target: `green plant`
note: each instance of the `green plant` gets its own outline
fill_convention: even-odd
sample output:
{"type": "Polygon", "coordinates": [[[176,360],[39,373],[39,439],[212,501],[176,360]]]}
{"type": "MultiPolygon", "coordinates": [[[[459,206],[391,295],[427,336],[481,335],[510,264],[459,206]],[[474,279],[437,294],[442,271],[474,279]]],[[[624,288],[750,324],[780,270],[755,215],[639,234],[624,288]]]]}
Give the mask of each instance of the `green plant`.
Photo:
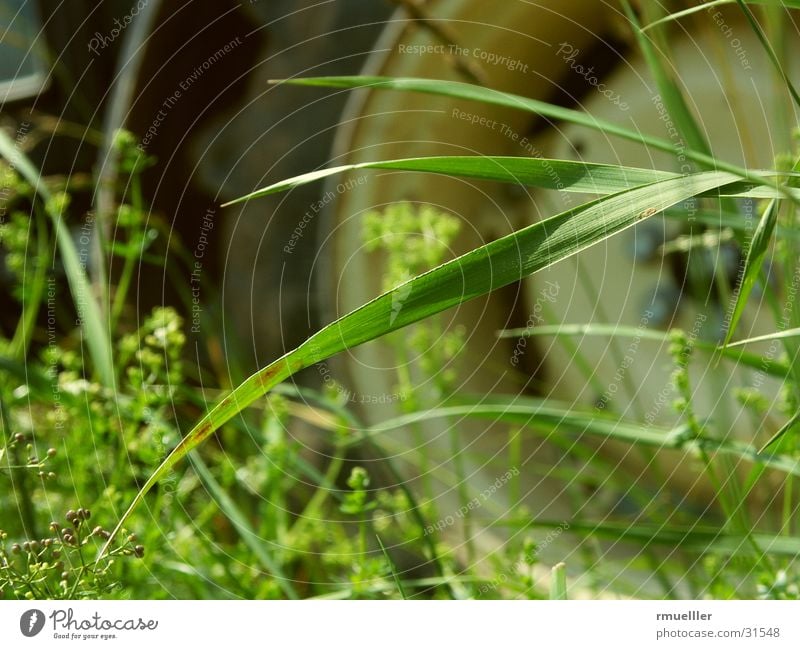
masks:
{"type": "MultiPolygon", "coordinates": [[[[678,88],[662,70],[662,61],[637,24],[633,25],[673,117],[692,144],[682,153],[699,166],[715,170],[681,175],[653,171],[540,159],[447,157],[374,162],[319,171],[267,187],[240,199],[250,200],[348,170],[385,169],[439,173],[573,191],[590,191],[603,197],[523,229],[412,278],[390,270],[388,278],[398,286],[313,335],[306,343],[246,380],[204,417],[150,478],[130,507],[133,512],[149,489],[189,451],[250,404],[297,371],[345,349],[392,332],[519,279],[695,196],[719,201],[730,210],[735,210],[734,197],[770,198],[758,230],[747,251],[745,279],[737,294],[738,301],[728,334],[730,340],[742,304],[757,274],[778,220],[779,208],[785,205],[787,224],[792,223],[798,198],[793,189],[793,173],[750,170],[713,158],[706,146],[678,88]],[[556,169],[557,185],[548,171],[556,169]]],[[[711,458],[710,452],[755,463],[748,486],[754,486],[754,476],[771,467],[794,474],[793,451],[785,446],[777,456],[758,452],[758,446],[720,440],[698,417],[693,407],[687,370],[691,347],[679,332],[673,332],[676,368],[672,379],[680,397],[675,405],[685,423],[675,430],[662,433],[631,423],[628,427],[613,416],[606,420],[592,412],[580,413],[567,407],[551,420],[563,426],[566,417],[572,417],[580,430],[604,429],[606,435],[635,444],[650,444],[656,451],[668,446],[697,453],[709,474],[731,522],[731,527],[751,541],[756,557],[753,563],[743,556],[744,564],[775,572],[767,553],[755,539],[742,505],[746,496],[739,488],[732,463],[711,458]],[[720,461],[725,478],[719,478],[717,465],[720,461]]],[[[563,108],[466,84],[442,81],[353,77],[329,77],[313,79],[295,79],[288,83],[345,88],[367,88],[424,92],[513,108],[577,124],[669,152],[676,150],[674,144],[563,108]]],[[[793,381],[791,356],[780,369],[755,357],[748,360],[779,372],[788,381],[793,381]]],[[[519,423],[526,425],[546,411],[547,403],[526,409],[519,423]]],[[[515,408],[500,404],[490,416],[507,418],[515,408]]],[[[718,351],[723,358],[733,358],[725,345],[718,351]]],[[[420,419],[416,412],[404,424],[420,419]]],[[[792,268],[791,258],[783,256],[788,268],[792,268]]],[[[748,362],[741,353],[734,359],[748,362]]],[[[786,511],[791,515],[791,495],[786,511]]]]}
{"type": "MultiPolygon", "coordinates": [[[[0,589],[3,597],[187,597],[470,598],[515,597],[564,599],[574,591],[562,561],[548,571],[540,558],[549,544],[557,557],[561,533],[582,539],[581,555],[567,558],[570,572],[594,593],[612,581],[614,590],[635,596],[646,592],[620,568],[647,572],[661,596],[798,598],[798,424],[800,409],[800,305],[785,306],[798,273],[797,207],[800,203],[796,142],[786,137],[786,151],[772,170],[750,169],[716,159],[671,69],[662,28],[690,12],[637,14],[625,3],[632,30],[675,126],[690,145],[678,153],[675,143],[570,109],[469,84],[425,79],[330,77],[285,81],[308,86],[424,93],[525,112],[594,130],[689,159],[695,168],[689,173],[526,157],[446,156],[377,161],[322,170],[272,184],[238,200],[247,201],[356,170],[385,170],[446,175],[595,196],[591,200],[456,257],[450,253],[460,222],[439,208],[401,202],[364,216],[365,251],[383,261],[383,294],[316,332],[304,343],[224,393],[208,385],[229,385],[232,379],[212,362],[220,337],[218,321],[205,321],[195,363],[188,363],[185,322],[177,308],[157,307],[138,321],[130,290],[137,263],[149,263],[184,274],[192,260],[179,243],[163,244],[163,223],[149,212],[142,190],[141,172],[156,162],[141,155],[131,134],[120,133],[116,140],[124,174],[111,223],[99,223],[99,242],[113,277],[92,276],[65,228],[88,222],[75,208],[74,189],[42,178],[16,144],[2,136],[3,182],[14,207],[0,234],[20,309],[13,332],[0,340],[0,479],[12,486],[0,495],[3,512],[19,511],[0,532],[0,589]],[[700,230],[688,229],[666,250],[699,256],[726,243],[742,252],[741,280],[731,287],[722,278],[714,289],[733,310],[722,344],[693,332],[612,327],[602,322],[563,323],[499,332],[501,338],[553,337],[568,344],[579,337],[662,341],[671,351],[670,399],[677,418],[674,427],[653,424],[645,415],[622,417],[610,400],[597,408],[515,394],[470,395],[455,388],[464,330],[445,330],[438,314],[547,268],[650,218],[686,221],[684,200],[698,198],[700,230]],[[404,397],[380,423],[365,423],[349,402],[347,388],[331,381],[320,391],[286,383],[293,375],[350,348],[382,337],[397,359],[396,393],[404,397]],[[595,518],[590,509],[568,521],[533,518],[519,501],[523,437],[546,438],[567,460],[546,470],[563,479],[570,503],[601,499],[610,514],[595,518]],[[456,489],[463,523],[457,535],[433,505],[430,484],[415,492],[390,458],[398,449],[392,431],[407,430],[424,446],[424,424],[448,428],[452,463],[436,476],[456,489]],[[701,513],[644,482],[631,485],[595,447],[611,439],[648,457],[679,457],[711,486],[714,504],[701,513]],[[477,517],[456,421],[494,421],[508,429],[507,471],[515,506],[508,509],[485,497],[477,517]],[[734,439],[694,402],[691,368],[720,371],[739,366],[783,382],[778,400],[758,385],[735,389],[753,424],[752,439],[734,439]],[[777,330],[773,334],[734,341],[744,304],[756,289],[764,292],[777,330]],[[508,533],[508,543],[480,566],[472,539],[483,519],[508,533]],[[761,216],[751,239],[740,208],[745,199],[758,205],[761,216]],[[42,532],[54,511],[67,511],[68,528],[42,532]],[[323,453],[311,458],[298,430],[308,430],[323,453]],[[36,327],[38,314],[53,309],[54,331],[36,327]],[[634,548],[630,562],[608,555],[607,546],[634,548]],[[753,513],[752,504],[778,497],[781,507],[753,513]],[[754,353],[747,346],[766,341],[775,344],[773,353],[754,353]],[[763,272],[768,257],[780,271],[777,284],[763,272]],[[65,283],[73,301],[48,300],[65,283]],[[378,455],[387,480],[363,462],[378,455]],[[436,390],[421,393],[415,386],[433,377],[436,390]],[[42,252],[56,247],[59,257],[49,267],[42,252]],[[549,593],[534,578],[541,571],[551,578],[549,593]]],[[[796,97],[781,60],[745,3],[738,2],[767,50],[782,92],[796,97]]],[[[423,452],[414,468],[427,476],[430,462],[423,452]]]]}

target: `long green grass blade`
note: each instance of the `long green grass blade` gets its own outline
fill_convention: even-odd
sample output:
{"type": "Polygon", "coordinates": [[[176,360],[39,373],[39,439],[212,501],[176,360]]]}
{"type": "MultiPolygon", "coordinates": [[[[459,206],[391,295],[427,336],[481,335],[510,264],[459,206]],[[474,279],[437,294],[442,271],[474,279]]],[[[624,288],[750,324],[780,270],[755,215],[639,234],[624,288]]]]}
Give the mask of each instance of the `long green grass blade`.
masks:
{"type": "Polygon", "coordinates": [[[223,207],[304,185],[344,172],[370,169],[393,170],[433,173],[534,186],[541,188],[596,194],[608,194],[622,191],[646,184],[677,177],[677,174],[660,171],[571,161],[507,156],[433,156],[425,157],[378,161],[338,166],[300,175],[268,186],[224,204],[223,207]]]}
{"type": "Polygon", "coordinates": [[[747,252],[743,276],[735,294],[735,304],[728,324],[723,346],[727,346],[733,336],[739,321],[747,304],[750,295],[762,271],[763,264],[777,223],[780,204],[777,200],[771,200],[759,221],[747,252]]]}
{"type": "MultiPolygon", "coordinates": [[[[632,27],[640,49],[645,59],[658,89],[659,94],[670,117],[690,148],[709,156],[711,152],[707,141],[686,102],[684,95],[674,77],[665,66],[662,56],[655,48],[650,36],[643,32],[635,13],[631,7],[628,0],[623,0],[623,7],[632,27]]],[[[661,10],[654,5],[646,5],[642,10],[661,10]]]]}
{"type": "Polygon", "coordinates": [[[780,332],[776,332],[729,343],[726,347],[728,349],[749,344],[771,340],[800,337],[800,328],[792,328],[780,332]]]}
{"type": "MultiPolygon", "coordinates": [[[[433,156],[427,157],[387,160],[344,165],[315,171],[277,182],[224,204],[224,207],[295,188],[342,173],[363,170],[387,170],[431,173],[532,186],[545,189],[591,194],[608,195],[647,184],[680,177],[674,173],[647,169],[551,159],[501,156],[433,156]]],[[[776,198],[782,195],[777,189],[743,182],[736,182],[713,191],[715,196],[766,198],[776,198]]],[[[785,174],[778,172],[757,170],[749,173],[765,179],[785,174]]],[[[800,200],[800,191],[787,188],[796,198],[800,200]]]]}
{"type": "Polygon", "coordinates": [[[562,562],[555,565],[552,569],[551,576],[550,599],[553,600],[567,600],[566,564],[562,562]]]}
{"type": "Polygon", "coordinates": [[[375,534],[376,538],[389,567],[394,580],[402,599],[407,600],[408,598],[403,587],[402,581],[399,576],[395,565],[385,547],[383,542],[378,534],[375,534]]]}
{"type": "Polygon", "coordinates": [[[721,454],[765,466],[784,473],[800,476],[800,462],[791,457],[764,453],[749,445],[737,441],[716,439],[707,437],[689,438],[685,427],[670,429],[651,426],[643,427],[639,424],[618,419],[606,413],[576,409],[568,404],[560,404],[551,400],[546,401],[513,395],[492,395],[470,398],[460,396],[455,404],[405,415],[381,423],[370,429],[369,435],[377,435],[424,421],[440,419],[479,418],[519,425],[545,428],[595,436],[658,449],[700,449],[721,454]]]}
{"type": "MultiPolygon", "coordinates": [[[[770,187],[775,185],[762,177],[745,168],[726,162],[687,147],[682,147],[671,141],[641,133],[641,131],[627,128],[616,123],[600,119],[585,113],[525,97],[470,84],[436,79],[372,77],[366,76],[331,76],[327,77],[296,78],[273,81],[269,83],[350,89],[366,88],[390,90],[411,91],[478,102],[526,111],[553,120],[567,122],[599,131],[605,135],[612,135],[674,154],[679,154],[696,163],[702,168],[729,172],[758,185],[770,187]]],[[[789,198],[799,205],[797,194],[782,186],[776,189],[781,197],[789,198]]]]}
{"type": "MultiPolygon", "coordinates": [[[[297,372],[347,349],[354,347],[509,284],[581,251],[667,208],[691,197],[731,183],[737,176],[726,172],[704,172],[655,183],[593,201],[522,229],[476,249],[396,287],[321,329],[298,347],[248,378],[201,419],[146,481],[115,529],[115,534],[149,491],[172,467],[225,423],[275,386],[297,372]]],[[[110,538],[101,552],[101,556],[109,546],[110,538]]]]}
{"type": "MultiPolygon", "coordinates": [[[[626,522],[620,523],[584,521],[569,521],[569,531],[579,534],[617,541],[632,541],[644,546],[661,545],[689,552],[704,554],[710,552],[731,555],[743,553],[748,554],[752,552],[752,547],[747,537],[728,533],[718,528],[699,526],[683,527],[641,523],[631,524],[626,522]]],[[[800,538],[793,536],[778,536],[760,533],[755,533],[751,536],[764,551],[784,556],[795,557],[800,554],[800,538]]],[[[548,529],[562,529],[565,521],[537,520],[526,519],[517,522],[513,521],[501,522],[500,525],[504,525],[548,529]]]]}
{"type": "Polygon", "coordinates": [[[777,442],[788,432],[795,427],[800,419],[800,411],[798,411],[759,449],[759,453],[763,453],[777,442]]]}
{"type": "Polygon", "coordinates": [[[279,584],[285,596],[289,599],[300,599],[292,584],[285,576],[276,560],[268,553],[259,537],[252,527],[247,519],[230,496],[215,479],[203,460],[196,454],[189,454],[190,461],[202,483],[208,490],[211,496],[217,503],[219,507],[237,531],[243,541],[250,549],[263,566],[279,584]]]}
{"type": "MultiPolygon", "coordinates": [[[[706,11],[718,6],[736,4],[737,0],[712,0],[668,15],[643,27],[642,30],[646,31],[664,23],[678,20],[685,17],[699,12],[706,11]]],[[[779,3],[786,8],[800,8],[800,0],[746,0],[747,4],[760,5],[773,5],[779,3]]]]}
{"type": "Polygon", "coordinates": [[[0,130],[0,153],[31,185],[42,199],[46,210],[54,225],[57,242],[75,305],[80,317],[80,325],[101,383],[108,388],[114,388],[114,375],[111,346],[100,308],[93,294],[91,287],[69,231],[63,222],[62,215],[54,205],[53,196],[41,178],[37,169],[15,144],[6,133],[0,130]]]}
{"type": "MultiPolygon", "coordinates": [[[[325,77],[297,78],[274,81],[270,83],[349,89],[367,88],[388,90],[411,91],[485,103],[525,111],[555,120],[567,122],[633,141],[660,150],[675,154],[677,150],[675,142],[644,134],[637,130],[627,128],[616,123],[594,117],[586,113],[537,100],[466,83],[435,79],[356,76],[329,76],[325,77]]],[[[680,152],[704,168],[731,172],[743,178],[752,178],[748,170],[714,158],[704,153],[687,147],[680,152]]]]}
{"type": "Polygon", "coordinates": [[[786,71],[782,65],[772,45],[745,1],[743,0],[735,0],[746,17],[753,31],[756,35],[774,67],[782,79],[796,105],[800,108],[800,96],[786,71]]]}
{"type": "MultiPolygon", "coordinates": [[[[648,328],[598,323],[580,324],[544,325],[527,328],[504,330],[497,335],[502,338],[511,338],[545,336],[564,336],[572,338],[576,336],[592,336],[637,338],[665,343],[670,343],[670,337],[668,332],[648,328]]],[[[724,348],[703,340],[696,340],[692,343],[694,348],[713,355],[717,353],[739,365],[743,365],[780,378],[786,378],[789,368],[787,364],[779,360],[765,359],[760,355],[742,353],[740,349],[735,351],[729,348],[752,342],[774,338],[800,336],[800,330],[790,330],[796,333],[774,334],[731,344],[724,348]]]]}

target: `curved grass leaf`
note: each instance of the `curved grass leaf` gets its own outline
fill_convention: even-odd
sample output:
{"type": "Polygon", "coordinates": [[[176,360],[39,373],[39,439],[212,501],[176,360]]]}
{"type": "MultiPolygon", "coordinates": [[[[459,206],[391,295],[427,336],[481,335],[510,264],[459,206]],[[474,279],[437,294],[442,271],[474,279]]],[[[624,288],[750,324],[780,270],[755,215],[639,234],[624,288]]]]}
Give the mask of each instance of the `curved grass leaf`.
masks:
{"type": "MultiPolygon", "coordinates": [[[[738,0],[713,0],[671,14],[642,27],[643,32],[658,25],[677,20],[702,11],[707,11],[712,8],[718,6],[736,4],[738,0]]],[[[779,1],[781,5],[786,8],[800,8],[800,0],[746,0],[747,4],[762,5],[773,5],[779,1]]]]}
{"type": "Polygon", "coordinates": [[[759,453],[763,453],[770,447],[780,440],[783,436],[797,425],[800,420],[800,411],[798,411],[759,449],[759,453]]]}
{"type": "Polygon", "coordinates": [[[747,19],[753,32],[754,32],[774,67],[782,79],[796,105],[800,108],[800,96],[786,71],[782,65],[772,45],[767,37],[747,4],[744,0],[735,0],[747,19]]]}
{"type": "MultiPolygon", "coordinates": [[[[749,554],[753,549],[747,537],[728,533],[721,529],[704,526],[668,526],[657,524],[638,523],[634,524],[585,521],[569,521],[569,531],[605,539],[625,541],[634,541],[645,546],[652,545],[663,545],[684,551],[702,553],[712,552],[730,555],[744,553],[749,554]]],[[[752,537],[762,549],[772,554],[795,557],[800,553],[800,538],[793,536],[773,535],[755,532],[752,537]]],[[[528,518],[517,521],[504,521],[497,524],[505,526],[548,529],[564,528],[564,521],[552,521],[528,518]]]]}
{"type": "MultiPolygon", "coordinates": [[[[675,173],[638,168],[551,159],[504,156],[433,156],[358,163],[328,168],[296,176],[270,185],[224,204],[224,207],[302,186],[340,173],[367,169],[405,171],[431,173],[534,186],[539,188],[581,193],[605,195],[631,189],[646,184],[681,177],[675,173]]],[[[774,198],[782,195],[775,187],[755,186],[749,183],[736,182],[714,191],[714,196],[774,198]]],[[[750,171],[751,175],[767,178],[785,174],[771,171],[750,171]]],[[[800,200],[800,192],[795,189],[786,189],[791,192],[800,200]]]]}
{"type": "Polygon", "coordinates": [[[210,410],[181,441],[143,485],[101,551],[100,556],[104,555],[111,542],[131,513],[155,484],[192,450],[214,433],[217,429],[275,386],[300,370],[332,356],[507,285],[579,252],[669,207],[696,195],[724,186],[736,180],[736,176],[726,172],[705,172],[654,183],[593,201],[527,227],[491,242],[410,280],[385,293],[321,329],[298,347],[251,376],[210,410]]]}
{"type": "MultiPolygon", "coordinates": [[[[711,150],[703,133],[688,105],[681,89],[674,77],[667,68],[662,57],[661,47],[666,47],[666,42],[661,33],[655,35],[661,37],[658,52],[650,36],[644,33],[640,25],[637,17],[628,0],[622,0],[623,8],[630,22],[641,51],[657,87],[660,97],[670,117],[674,122],[679,132],[690,148],[707,155],[711,157],[711,150]]],[[[641,7],[644,12],[657,11],[662,11],[661,6],[654,3],[641,7]]]]}
{"type": "MultiPolygon", "coordinates": [[[[547,336],[592,336],[638,338],[666,343],[670,342],[670,333],[657,330],[612,324],[586,324],[545,325],[527,328],[504,330],[498,333],[499,338],[509,338],[547,336]]],[[[775,338],[800,336],[800,329],[785,332],[737,342],[724,347],[718,346],[708,341],[698,340],[693,341],[693,347],[713,355],[718,353],[739,365],[744,365],[776,377],[786,378],[789,368],[785,362],[765,358],[761,355],[744,353],[740,350],[735,351],[729,348],[749,343],[775,338]]]]}
{"type": "MultiPolygon", "coordinates": [[[[675,143],[665,139],[644,134],[637,130],[627,128],[616,123],[594,117],[584,112],[550,104],[546,102],[467,83],[435,79],[374,77],[370,76],[328,76],[324,77],[296,78],[273,81],[269,83],[349,89],[365,88],[388,90],[410,91],[443,96],[521,110],[554,120],[568,122],[629,140],[673,154],[677,152],[675,143]]],[[[725,171],[760,182],[746,169],[717,159],[704,153],[686,147],[681,153],[704,168],[725,171]]]]}
{"type": "Polygon", "coordinates": [[[114,379],[111,345],[100,309],[68,229],[63,222],[62,215],[54,205],[53,196],[41,178],[37,169],[15,144],[6,133],[0,130],[0,153],[25,179],[42,199],[45,209],[52,220],[61,257],[75,306],[79,313],[82,332],[101,382],[105,387],[114,388],[114,379]]]}
{"type": "Polygon", "coordinates": [[[644,427],[634,422],[628,422],[598,411],[584,411],[562,404],[517,396],[492,395],[472,398],[461,397],[456,400],[457,404],[410,414],[386,421],[370,429],[370,435],[376,435],[424,421],[447,418],[451,419],[471,417],[527,426],[546,426],[554,429],[565,429],[574,433],[584,434],[659,449],[697,449],[733,457],[789,474],[800,477],[800,462],[788,456],[767,454],[743,442],[722,440],[706,437],[688,438],[685,426],[672,429],[649,426],[644,427]]]}
{"type": "Polygon", "coordinates": [[[486,180],[528,185],[548,189],[597,194],[608,194],[622,191],[646,184],[679,177],[674,173],[636,168],[570,161],[509,156],[432,156],[359,163],[328,168],[300,175],[268,186],[224,204],[223,207],[297,187],[344,172],[366,169],[396,170],[442,174],[486,180]]]}
{"type": "Polygon", "coordinates": [[[246,544],[261,563],[263,567],[278,583],[285,596],[289,599],[300,599],[292,584],[283,573],[278,563],[266,550],[259,535],[255,532],[247,519],[227,492],[216,480],[202,459],[196,454],[189,454],[189,459],[204,486],[236,530],[245,544],[246,544]]]}

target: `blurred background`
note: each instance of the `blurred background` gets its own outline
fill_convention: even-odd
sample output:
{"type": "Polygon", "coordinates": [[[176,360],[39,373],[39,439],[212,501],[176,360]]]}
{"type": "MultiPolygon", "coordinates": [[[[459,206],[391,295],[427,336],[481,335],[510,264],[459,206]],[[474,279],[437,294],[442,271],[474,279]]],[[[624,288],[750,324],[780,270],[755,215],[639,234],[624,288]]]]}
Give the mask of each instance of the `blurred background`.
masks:
{"type": "MultiPolygon", "coordinates": [[[[58,385],[73,396],[101,395],[106,411],[87,414],[91,436],[71,441],[73,453],[91,440],[102,484],[69,485],[47,506],[8,496],[6,529],[41,534],[49,511],[91,501],[109,524],[153,467],[219,395],[332,321],[417,272],[584,202],[580,195],[415,173],[351,171],[323,182],[223,208],[222,204],[281,179],[334,165],[429,155],[499,155],[595,162],[687,173],[699,169],[680,152],[690,148],[748,168],[788,168],[796,151],[797,110],[785,83],[798,75],[796,14],[778,3],[756,9],[759,24],[784,68],[781,74],[736,3],[718,3],[643,34],[637,28],[694,5],[688,2],[418,0],[86,1],[0,0],[0,127],[41,173],[45,185],[68,205],[63,218],[97,300],[111,315],[111,330],[131,401],[102,396],[81,361],[84,340],[75,334],[81,307],[64,298],[31,311],[25,298],[36,291],[67,295],[69,272],[53,253],[55,232],[32,216],[33,189],[14,179],[4,185],[2,223],[11,223],[0,251],[0,335],[8,342],[6,394],[21,410],[4,429],[34,443],[51,403],[24,404],[41,358],[66,375],[58,385]],[[272,79],[357,74],[459,81],[527,97],[673,143],[674,153],[564,120],[445,96],[274,85],[272,79]],[[35,258],[51,258],[50,285],[27,284],[35,258]],[[132,467],[130,482],[114,487],[118,467],[132,467]],[[141,352],[149,345],[168,360],[161,365],[141,352]],[[174,335],[175,355],[155,344],[174,335]],[[117,445],[107,458],[98,442],[108,439],[117,445]],[[165,381],[179,384],[177,391],[157,392],[165,381]],[[674,82],[680,99],[663,95],[674,82]],[[153,361],[152,381],[141,367],[153,361]]],[[[761,478],[726,464],[717,479],[747,486],[726,502],[696,453],[679,447],[634,454],[624,439],[583,440],[581,422],[558,420],[548,431],[561,441],[521,438],[521,426],[487,418],[404,425],[382,446],[336,437],[470,395],[542,400],[590,419],[617,416],[635,420],[646,436],[678,430],[688,415],[675,404],[673,330],[712,348],[724,338],[751,231],[764,205],[747,198],[712,204],[692,199],[537,275],[448,312],[430,328],[358,347],[301,374],[265,413],[249,413],[177,478],[180,498],[138,520],[154,545],[169,537],[168,561],[149,563],[146,584],[164,596],[386,596],[395,569],[431,596],[528,596],[551,565],[569,556],[583,595],[731,596],[789,588],[784,567],[742,559],[742,573],[728,581],[718,577],[735,551],[706,555],[720,529],[744,537],[761,522],[794,538],[793,484],[780,472],[761,478]],[[357,551],[390,567],[348,559],[365,519],[397,541],[388,553],[363,541],[357,551]],[[601,325],[629,337],[529,335],[534,327],[601,325]],[[495,509],[442,526],[437,523],[489,489],[495,509]],[[405,519],[397,530],[366,512],[366,465],[379,511],[405,519]],[[624,534],[639,525],[674,525],[668,536],[624,534]],[[328,490],[345,495],[335,516],[318,501],[328,490]],[[443,534],[437,542],[407,530],[424,522],[443,534]],[[689,538],[687,554],[671,573],[672,548],[689,538]],[[342,523],[323,550],[314,534],[342,523]],[[474,568],[474,592],[452,585],[474,568]],[[504,593],[496,580],[512,571],[520,580],[504,593]],[[312,563],[328,551],[335,555],[329,572],[312,563]],[[686,536],[698,522],[710,525],[709,537],[686,536]],[[205,541],[203,575],[190,558],[205,541]],[[744,509],[758,514],[731,529],[744,509]],[[203,508],[204,492],[220,511],[203,508]]],[[[777,353],[764,341],[748,363],[718,370],[706,359],[689,369],[695,415],[718,436],[760,445],[790,421],[797,394],[784,382],[798,350],[790,341],[777,353]]],[[[769,255],[741,322],[741,338],[775,331],[779,301],[791,292],[797,247],[791,216],[777,256],[769,255]]],[[[13,493],[47,493],[18,478],[13,493]]],[[[789,542],[778,555],[792,566],[798,545],[789,542]]],[[[794,303],[784,329],[800,318],[794,303]]]]}

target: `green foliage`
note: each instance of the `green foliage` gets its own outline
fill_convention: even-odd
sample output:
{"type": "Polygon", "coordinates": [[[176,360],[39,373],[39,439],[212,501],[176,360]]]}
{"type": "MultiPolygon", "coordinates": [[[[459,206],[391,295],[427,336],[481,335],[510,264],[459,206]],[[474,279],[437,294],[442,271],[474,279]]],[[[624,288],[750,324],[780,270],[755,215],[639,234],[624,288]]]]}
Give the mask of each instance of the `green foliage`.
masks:
{"type": "MultiPolygon", "coordinates": [[[[115,236],[99,243],[112,268],[110,282],[95,276],[68,231],[88,223],[72,191],[43,178],[5,134],[0,140],[3,191],[11,208],[0,228],[0,248],[20,309],[14,331],[0,337],[0,492],[0,597],[8,598],[187,597],[312,598],[564,598],[573,593],[568,571],[594,594],[609,585],[616,594],[642,595],[642,585],[626,582],[626,569],[647,573],[646,593],[667,597],[799,598],[797,528],[800,374],[796,363],[800,308],[785,309],[797,267],[798,168],[790,158],[777,160],[775,171],[746,169],[713,158],[663,52],[655,50],[653,24],[666,25],[687,12],[659,18],[642,30],[629,6],[633,30],[674,119],[693,149],[684,152],[702,171],[689,174],[539,158],[448,156],[377,161],[317,171],[269,185],[234,202],[252,200],[352,170],[387,170],[455,176],[592,195],[593,199],[458,256],[460,220],[436,206],[399,202],[363,216],[364,251],[380,269],[382,294],[320,330],[297,348],[221,394],[215,387],[231,384],[215,365],[222,322],[210,321],[197,345],[187,345],[187,324],[179,307],[161,306],[140,315],[130,289],[139,263],[185,274],[192,257],[169,255],[161,220],[150,211],[141,188],[141,173],[156,162],[140,153],[134,135],[121,131],[115,140],[122,176],[111,221],[94,226],[115,236]],[[516,394],[471,395],[458,391],[466,330],[444,328],[439,313],[518,281],[667,210],[670,219],[682,219],[681,202],[697,196],[703,203],[705,232],[685,234],[674,246],[684,252],[738,242],[743,226],[735,198],[768,199],[752,243],[743,252],[745,273],[731,298],[732,315],[725,344],[677,329],[644,332],[597,323],[558,324],[501,332],[501,337],[640,337],[668,345],[675,426],[657,426],[647,419],[516,394]],[[543,438],[564,456],[558,466],[525,468],[562,479],[564,496],[579,511],[587,499],[608,504],[602,518],[536,519],[516,500],[509,506],[474,489],[466,462],[494,467],[517,495],[522,438],[543,438]],[[398,401],[380,423],[362,421],[344,386],[332,379],[319,389],[300,389],[283,381],[343,351],[379,339],[395,356],[398,401]],[[681,470],[710,485],[713,499],[699,524],[696,511],[670,500],[660,484],[632,483],[596,449],[606,442],[682,460],[681,470]],[[721,423],[701,411],[694,394],[693,371],[724,372],[735,365],[784,383],[777,397],[760,384],[732,389],[753,423],[752,440],[733,439],[721,423]],[[728,344],[749,298],[757,289],[766,295],[776,332],[728,344]],[[457,517],[437,506],[423,425],[449,433],[449,457],[435,466],[436,481],[457,495],[457,517]],[[508,432],[508,451],[487,460],[464,444],[462,422],[489,422],[508,432]],[[483,524],[508,532],[507,542],[483,562],[473,541],[483,524]],[[402,468],[395,467],[396,429],[411,432],[420,451],[402,468]],[[756,518],[750,510],[771,490],[783,506],[756,518]],[[564,536],[580,542],[566,569],[564,536]],[[776,352],[762,355],[742,346],[770,342],[776,352]],[[634,550],[621,559],[604,550],[619,543],[634,550]],[[779,272],[764,278],[766,255],[779,272]]],[[[422,92],[529,112],[674,153],[676,144],[563,107],[461,83],[421,79],[328,77],[291,81],[304,85],[422,92]]]]}

